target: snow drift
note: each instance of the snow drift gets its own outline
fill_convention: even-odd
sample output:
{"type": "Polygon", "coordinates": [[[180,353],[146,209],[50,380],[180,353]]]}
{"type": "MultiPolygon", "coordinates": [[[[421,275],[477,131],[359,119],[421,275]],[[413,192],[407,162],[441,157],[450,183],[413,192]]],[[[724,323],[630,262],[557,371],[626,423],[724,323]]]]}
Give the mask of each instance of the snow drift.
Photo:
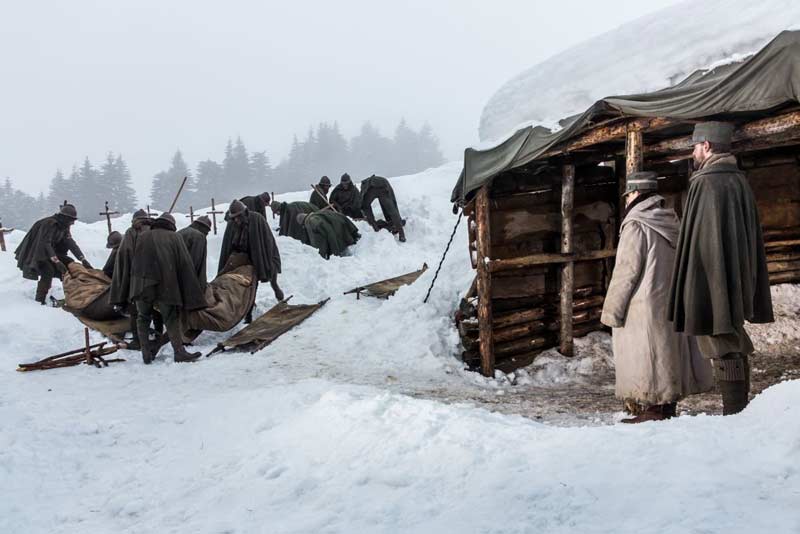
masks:
{"type": "Polygon", "coordinates": [[[536,124],[551,128],[557,127],[560,120],[581,112],[603,97],[654,91],[677,83],[696,70],[713,67],[728,61],[740,60],[760,49],[782,30],[800,27],[800,2],[793,0],[766,0],[759,2],[748,0],[708,0],[701,2],[690,0],[640,18],[562,52],[522,73],[504,84],[484,107],[478,132],[483,145],[510,134],[522,125],[536,124]]]}

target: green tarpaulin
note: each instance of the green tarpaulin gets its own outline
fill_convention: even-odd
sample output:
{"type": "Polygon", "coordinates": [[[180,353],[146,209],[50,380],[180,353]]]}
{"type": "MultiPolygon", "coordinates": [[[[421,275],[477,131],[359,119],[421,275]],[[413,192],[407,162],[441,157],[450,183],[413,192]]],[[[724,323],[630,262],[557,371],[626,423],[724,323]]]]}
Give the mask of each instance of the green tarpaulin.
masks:
{"type": "Polygon", "coordinates": [[[473,192],[502,172],[523,166],[535,161],[548,151],[584,133],[599,123],[615,118],[634,117],[655,117],[691,120],[706,119],[729,120],[753,120],[781,108],[796,104],[800,98],[800,31],[784,31],[756,54],[740,64],[724,66],[711,71],[694,73],[675,86],[651,93],[609,97],[598,101],[581,115],[565,120],[563,129],[553,132],[540,126],[523,128],[495,147],[486,150],[466,149],[463,170],[450,198],[454,202],[462,202],[470,198],[473,192]]]}

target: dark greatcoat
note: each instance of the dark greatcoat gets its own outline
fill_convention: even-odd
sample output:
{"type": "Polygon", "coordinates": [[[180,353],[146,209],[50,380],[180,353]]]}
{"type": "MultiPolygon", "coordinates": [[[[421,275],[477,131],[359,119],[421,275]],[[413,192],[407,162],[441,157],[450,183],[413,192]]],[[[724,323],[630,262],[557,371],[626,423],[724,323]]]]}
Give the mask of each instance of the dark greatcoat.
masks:
{"type": "Polygon", "coordinates": [[[308,235],[309,244],[318,249],[319,253],[323,258],[328,259],[331,255],[342,256],[349,245],[354,244],[361,238],[357,228],[345,215],[329,210],[315,212],[307,216],[304,221],[304,226],[308,235]]]}
{"type": "Polygon", "coordinates": [[[116,259],[118,252],[118,247],[112,249],[106,262],[102,270],[108,278],[113,279],[113,276],[116,259]]]}
{"type": "Polygon", "coordinates": [[[237,224],[232,221],[228,221],[223,239],[218,269],[218,273],[222,272],[231,254],[238,252],[247,253],[254,267],[257,278],[261,282],[268,282],[276,275],[281,272],[281,265],[280,254],[274,238],[265,218],[259,214],[247,210],[240,216],[246,219],[243,225],[237,224]]]}
{"type": "Polygon", "coordinates": [[[176,233],[183,239],[193,263],[195,272],[202,289],[205,290],[207,283],[207,241],[206,234],[196,227],[200,224],[198,223],[193,223],[188,227],[184,228],[176,233]]]}
{"type": "Polygon", "coordinates": [[[141,230],[137,230],[133,227],[129,228],[124,235],[116,255],[110,292],[110,300],[111,304],[123,306],[131,302],[130,288],[132,267],[136,246],[139,236],[148,231],[149,227],[145,226],[141,230]]]}
{"type": "Polygon", "coordinates": [[[267,218],[266,205],[260,196],[245,196],[239,200],[251,211],[261,214],[265,219],[267,218]]]}
{"type": "Polygon", "coordinates": [[[694,335],[712,335],[731,334],[747,320],[752,323],[766,323],[774,321],[769,282],[762,231],[756,202],[745,175],[737,166],[735,158],[729,155],[717,155],[691,177],[683,219],[681,223],[669,300],[668,316],[676,331],[694,335]]]}
{"type": "Polygon", "coordinates": [[[395,230],[399,230],[403,225],[396,199],[392,186],[386,178],[374,175],[361,182],[361,196],[362,200],[361,207],[363,213],[366,220],[371,224],[375,224],[375,218],[371,204],[376,199],[378,199],[385,218],[395,230]]]}
{"type": "Polygon", "coordinates": [[[364,217],[361,208],[361,195],[357,186],[351,183],[350,187],[346,190],[340,183],[335,187],[330,194],[330,202],[339,212],[344,214],[349,217],[359,219],[364,217]]]}
{"type": "Polygon", "coordinates": [[[297,215],[302,213],[307,214],[313,213],[317,209],[312,203],[299,201],[295,202],[282,203],[279,215],[279,235],[289,236],[302,242],[308,244],[307,236],[301,224],[297,222],[297,215]]]}
{"type": "Polygon", "coordinates": [[[166,305],[179,307],[185,310],[205,309],[206,303],[204,292],[198,281],[192,261],[183,239],[174,231],[174,227],[166,228],[158,220],[153,223],[151,230],[141,234],[137,240],[131,275],[131,297],[134,301],[147,287],[155,287],[156,302],[166,305]]]}
{"type": "Polygon", "coordinates": [[[69,260],[66,255],[69,251],[79,260],[84,257],[83,253],[71,236],[68,217],[57,214],[42,219],[36,222],[27,233],[15,251],[18,267],[23,273],[24,279],[37,280],[39,276],[60,276],[50,258],[55,256],[69,260]]]}
{"type": "Polygon", "coordinates": [[[322,209],[327,207],[328,203],[327,198],[319,193],[315,190],[313,190],[310,197],[309,202],[317,208],[315,209],[322,209]]]}

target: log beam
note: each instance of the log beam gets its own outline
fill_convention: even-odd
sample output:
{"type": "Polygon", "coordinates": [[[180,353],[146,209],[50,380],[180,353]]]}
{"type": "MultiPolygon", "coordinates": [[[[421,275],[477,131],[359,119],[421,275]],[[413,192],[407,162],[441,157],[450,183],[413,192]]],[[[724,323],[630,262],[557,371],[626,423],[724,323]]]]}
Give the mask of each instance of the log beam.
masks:
{"type": "Polygon", "coordinates": [[[567,253],[544,253],[522,256],[516,258],[492,260],[488,266],[490,272],[493,273],[512,270],[525,269],[532,267],[573,262],[582,262],[607,259],[616,255],[616,249],[602,249],[581,254],[567,253]]]}
{"type": "MultiPolygon", "coordinates": [[[[574,351],[573,342],[573,324],[572,320],[574,281],[574,261],[565,262],[561,269],[560,300],[560,312],[561,320],[559,342],[559,352],[565,356],[573,356],[574,351]]],[[[568,164],[563,166],[563,177],[561,201],[561,253],[573,255],[573,213],[574,199],[575,165],[568,164]]]]}
{"type": "Polygon", "coordinates": [[[481,360],[481,369],[483,376],[494,377],[494,347],[492,327],[493,323],[492,314],[492,293],[491,274],[488,267],[490,259],[490,234],[489,187],[487,183],[479,191],[476,197],[475,210],[477,257],[477,284],[479,331],[479,340],[481,360]]]}
{"type": "MultiPolygon", "coordinates": [[[[795,111],[777,116],[761,119],[745,124],[736,129],[733,135],[733,153],[744,152],[784,144],[791,144],[795,142],[800,142],[800,111],[795,111]]],[[[682,159],[690,156],[693,149],[692,136],[684,136],[659,142],[647,146],[646,151],[648,157],[669,154],[672,159],[682,159]]]]}
{"type": "Polygon", "coordinates": [[[630,128],[634,128],[640,131],[653,131],[669,127],[679,123],[671,119],[661,118],[639,118],[628,121],[615,121],[615,123],[604,126],[597,126],[568,142],[565,145],[554,148],[546,152],[540,159],[551,157],[583,149],[595,145],[611,141],[624,139],[630,128]]]}

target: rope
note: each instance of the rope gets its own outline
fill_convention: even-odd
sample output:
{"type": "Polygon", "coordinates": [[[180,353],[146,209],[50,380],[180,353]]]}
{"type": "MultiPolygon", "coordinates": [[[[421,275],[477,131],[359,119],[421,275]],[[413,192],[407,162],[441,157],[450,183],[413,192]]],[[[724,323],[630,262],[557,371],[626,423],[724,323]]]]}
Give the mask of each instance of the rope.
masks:
{"type": "Polygon", "coordinates": [[[430,296],[432,290],[435,284],[441,269],[443,263],[445,259],[453,240],[463,215],[463,209],[459,214],[459,215],[441,259],[434,276],[423,303],[427,303],[430,296]]]}

